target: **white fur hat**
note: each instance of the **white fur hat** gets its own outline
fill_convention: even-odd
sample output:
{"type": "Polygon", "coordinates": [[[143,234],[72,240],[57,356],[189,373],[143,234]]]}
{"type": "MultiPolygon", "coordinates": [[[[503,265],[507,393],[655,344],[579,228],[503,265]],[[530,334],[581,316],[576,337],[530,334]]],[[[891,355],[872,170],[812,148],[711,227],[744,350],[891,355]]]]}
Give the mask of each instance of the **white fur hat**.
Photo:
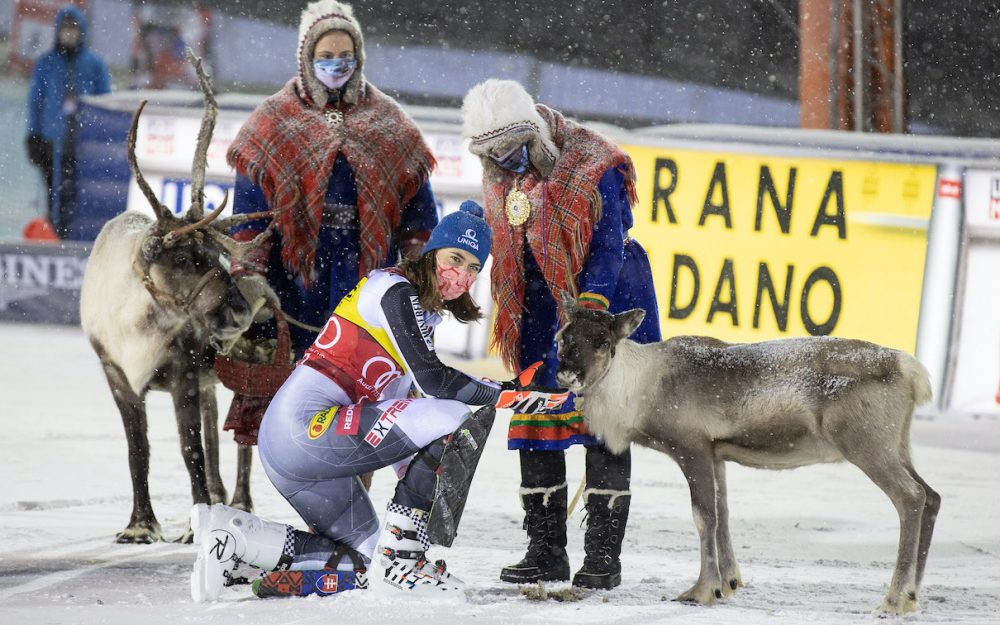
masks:
{"type": "Polygon", "coordinates": [[[470,140],[470,151],[482,158],[484,164],[492,163],[491,155],[499,155],[522,143],[527,143],[531,163],[547,176],[560,152],[552,140],[549,127],[537,110],[533,99],[519,83],[509,80],[490,79],[471,88],[465,96],[462,107],[463,121],[463,135],[470,140]]]}
{"type": "Polygon", "coordinates": [[[354,73],[344,87],[343,100],[351,105],[358,101],[363,84],[363,69],[365,57],[363,35],[350,5],[332,0],[319,0],[309,4],[301,15],[299,30],[298,63],[300,80],[315,104],[320,108],[325,107],[327,100],[327,88],[315,78],[313,66],[313,55],[317,41],[329,31],[340,30],[347,32],[354,42],[354,53],[357,63],[354,73]]]}

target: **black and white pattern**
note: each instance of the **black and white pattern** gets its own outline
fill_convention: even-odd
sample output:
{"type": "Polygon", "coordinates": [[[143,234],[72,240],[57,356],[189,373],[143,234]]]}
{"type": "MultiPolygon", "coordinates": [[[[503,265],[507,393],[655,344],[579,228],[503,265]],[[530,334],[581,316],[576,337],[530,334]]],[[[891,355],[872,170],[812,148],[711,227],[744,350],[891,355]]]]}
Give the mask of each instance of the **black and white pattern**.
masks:
{"type": "Polygon", "coordinates": [[[290,526],[286,526],[286,535],[283,547],[282,555],[291,558],[295,557],[295,534],[296,530],[290,526]]]}
{"type": "Polygon", "coordinates": [[[421,548],[426,552],[430,547],[430,540],[427,528],[427,524],[428,516],[426,512],[422,511],[414,510],[411,516],[416,527],[417,538],[421,545],[421,548]]]}

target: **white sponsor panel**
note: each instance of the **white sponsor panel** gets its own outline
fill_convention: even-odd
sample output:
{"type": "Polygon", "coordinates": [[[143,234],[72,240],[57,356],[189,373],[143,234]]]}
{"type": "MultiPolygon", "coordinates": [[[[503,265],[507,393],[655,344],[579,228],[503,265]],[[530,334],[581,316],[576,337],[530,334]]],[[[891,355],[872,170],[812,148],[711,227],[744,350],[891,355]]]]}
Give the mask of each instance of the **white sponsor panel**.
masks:
{"type": "Polygon", "coordinates": [[[965,255],[960,259],[958,284],[956,291],[956,325],[952,332],[950,385],[946,391],[946,408],[951,411],[966,413],[1000,415],[1000,289],[997,284],[1000,273],[1000,218],[995,211],[1000,195],[1000,170],[966,170],[964,188],[965,212],[965,255]]]}

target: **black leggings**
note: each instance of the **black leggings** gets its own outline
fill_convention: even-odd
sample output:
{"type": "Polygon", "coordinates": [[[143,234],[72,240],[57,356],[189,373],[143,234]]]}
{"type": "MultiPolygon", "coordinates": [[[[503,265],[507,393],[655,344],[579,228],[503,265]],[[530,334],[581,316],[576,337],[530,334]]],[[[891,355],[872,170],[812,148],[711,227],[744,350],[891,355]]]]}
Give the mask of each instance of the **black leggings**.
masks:
{"type": "MultiPolygon", "coordinates": [[[[631,461],[630,450],[626,450],[623,454],[615,455],[603,445],[595,445],[586,447],[586,488],[626,491],[630,485],[631,461]]],[[[542,451],[520,450],[521,484],[523,488],[549,488],[566,482],[566,467],[564,451],[542,451]]]]}

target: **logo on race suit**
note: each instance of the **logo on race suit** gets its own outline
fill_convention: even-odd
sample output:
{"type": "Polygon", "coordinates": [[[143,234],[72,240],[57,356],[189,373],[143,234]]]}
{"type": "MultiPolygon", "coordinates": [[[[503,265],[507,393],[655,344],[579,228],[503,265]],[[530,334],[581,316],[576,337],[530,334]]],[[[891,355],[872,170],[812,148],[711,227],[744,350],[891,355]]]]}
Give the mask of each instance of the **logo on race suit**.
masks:
{"type": "Polygon", "coordinates": [[[341,415],[335,433],[338,435],[345,435],[352,436],[357,434],[359,429],[361,404],[352,404],[341,408],[341,415]]]}
{"type": "Polygon", "coordinates": [[[399,413],[413,401],[409,399],[393,402],[379,417],[371,429],[366,435],[364,440],[374,448],[378,447],[392,428],[398,417],[399,413]]]}
{"type": "Polygon", "coordinates": [[[402,372],[396,366],[395,362],[389,358],[382,356],[375,356],[366,361],[362,368],[361,375],[357,381],[358,390],[370,399],[377,399],[386,386],[396,379],[402,376],[402,372]]]}
{"type": "Polygon", "coordinates": [[[434,351],[434,347],[431,327],[426,323],[426,313],[420,304],[418,296],[410,296],[410,303],[420,330],[422,339],[429,351],[434,351]]]}
{"type": "Polygon", "coordinates": [[[342,334],[342,329],[338,319],[335,315],[331,315],[320,334],[315,340],[315,346],[322,349],[327,349],[337,344],[341,338],[342,334]]]}
{"type": "Polygon", "coordinates": [[[474,249],[478,251],[479,249],[479,243],[477,239],[475,231],[472,229],[467,229],[464,235],[459,237],[457,241],[459,243],[463,243],[474,249]]]}
{"type": "Polygon", "coordinates": [[[332,573],[319,577],[316,582],[316,587],[319,592],[327,594],[330,594],[338,592],[339,582],[339,575],[332,573]]]}
{"type": "Polygon", "coordinates": [[[333,421],[339,407],[332,407],[324,411],[315,414],[310,421],[307,431],[307,435],[310,440],[315,440],[321,437],[327,430],[333,421]]]}

